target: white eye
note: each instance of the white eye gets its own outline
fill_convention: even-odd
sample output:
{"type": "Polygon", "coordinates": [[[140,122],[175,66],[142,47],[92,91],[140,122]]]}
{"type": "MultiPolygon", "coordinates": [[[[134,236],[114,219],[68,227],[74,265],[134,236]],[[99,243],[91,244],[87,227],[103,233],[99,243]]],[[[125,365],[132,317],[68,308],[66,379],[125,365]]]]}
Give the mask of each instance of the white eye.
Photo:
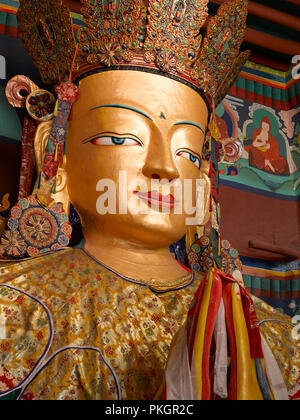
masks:
{"type": "Polygon", "coordinates": [[[192,153],[187,151],[179,151],[177,154],[177,156],[183,157],[187,159],[193,163],[196,166],[200,169],[201,167],[201,161],[199,157],[192,153]]]}
{"type": "Polygon", "coordinates": [[[91,144],[96,145],[112,146],[116,145],[125,146],[137,146],[135,145],[141,146],[140,142],[139,141],[132,138],[126,137],[107,136],[103,136],[101,137],[97,137],[89,141],[91,144]]]}

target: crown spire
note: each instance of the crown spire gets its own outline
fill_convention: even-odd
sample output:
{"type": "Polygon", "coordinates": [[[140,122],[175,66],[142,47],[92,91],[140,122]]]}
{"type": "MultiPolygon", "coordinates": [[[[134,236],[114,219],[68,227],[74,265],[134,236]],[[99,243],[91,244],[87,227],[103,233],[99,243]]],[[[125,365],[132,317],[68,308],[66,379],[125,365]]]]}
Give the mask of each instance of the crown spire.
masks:
{"type": "MultiPolygon", "coordinates": [[[[190,84],[204,93],[208,99],[217,103],[223,99],[249,56],[248,52],[238,54],[246,31],[247,0],[230,0],[220,6],[217,15],[208,20],[208,0],[131,0],[81,0],[85,26],[77,32],[78,54],[74,71],[74,78],[91,71],[108,68],[140,68],[178,78],[190,84]],[[206,34],[203,38],[201,33],[204,26],[206,26],[206,34]]],[[[70,13],[67,7],[62,4],[62,0],[20,0],[20,7],[18,12],[19,34],[40,72],[45,83],[54,84],[61,82],[69,74],[76,47],[70,13]]]]}

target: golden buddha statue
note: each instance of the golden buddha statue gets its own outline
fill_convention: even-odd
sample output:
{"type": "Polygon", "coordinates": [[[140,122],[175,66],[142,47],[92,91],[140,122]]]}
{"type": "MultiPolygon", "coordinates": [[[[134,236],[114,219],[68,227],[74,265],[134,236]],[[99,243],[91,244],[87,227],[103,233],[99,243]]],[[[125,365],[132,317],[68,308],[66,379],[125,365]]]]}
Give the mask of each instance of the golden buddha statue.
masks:
{"type": "MultiPolygon", "coordinates": [[[[68,10],[59,2],[21,0],[19,15],[20,34],[46,81],[56,82],[72,68],[73,74],[64,86],[64,98],[59,90],[58,110],[53,123],[43,122],[36,131],[35,152],[41,176],[33,195],[17,205],[8,224],[15,239],[6,239],[6,247],[25,257],[17,262],[5,262],[0,270],[0,397],[8,399],[147,399],[176,397],[179,389],[172,389],[174,368],[182,370],[180,346],[188,317],[199,320],[193,343],[198,381],[195,394],[181,393],[197,399],[207,399],[207,394],[199,391],[207,386],[198,369],[202,359],[196,354],[211,332],[201,329],[201,320],[213,319],[218,311],[212,293],[221,298],[217,290],[221,274],[213,269],[208,276],[187,269],[176,261],[170,251],[169,246],[186,235],[193,242],[196,230],[199,236],[210,216],[211,204],[210,163],[204,160],[202,151],[211,111],[222,98],[248,55],[238,56],[246,19],[246,2],[234,0],[220,9],[218,16],[211,23],[203,48],[199,31],[207,16],[207,1],[184,1],[180,14],[166,6],[164,1],[150,1],[146,8],[142,1],[97,2],[82,0],[87,27],[77,35],[79,48],[74,44],[68,10]],[[214,32],[216,19],[222,19],[225,29],[219,28],[215,36],[220,41],[220,31],[228,29],[241,31],[229,41],[226,37],[225,63],[226,71],[214,79],[217,71],[211,61],[210,75],[201,57],[211,58],[207,48],[207,40],[214,32]],[[80,215],[85,240],[76,248],[67,248],[58,231],[68,232],[65,214],[52,203],[52,198],[62,203],[66,213],[71,202],[80,215]],[[66,91],[77,94],[70,115],[66,91]],[[56,231],[57,245],[48,240],[57,219],[60,223],[56,231]],[[68,50],[56,44],[62,32],[68,44],[68,50]],[[27,235],[35,239],[36,247],[25,248],[27,235]],[[176,194],[176,185],[183,185],[181,203],[176,194]],[[195,218],[197,226],[187,226],[188,218],[195,218]],[[154,34],[167,49],[159,49],[154,34]],[[97,33],[98,29],[103,31],[101,47],[97,33]],[[160,19],[165,16],[170,18],[167,26],[160,19]],[[187,179],[192,187],[184,194],[187,179]],[[40,210],[52,212],[48,219],[40,210]],[[163,38],[166,30],[172,38],[163,38]],[[24,223],[22,217],[32,211],[24,223]],[[71,81],[76,82],[80,96],[71,81]],[[34,21],[35,33],[29,24],[34,21]],[[228,47],[233,53],[230,62],[228,47]],[[23,225],[17,228],[16,219],[23,225]],[[174,366],[174,354],[178,359],[174,366]]],[[[280,366],[270,354],[257,368],[263,378],[271,362],[276,367],[277,385],[267,393],[256,378],[240,296],[249,297],[241,284],[227,276],[232,291],[237,361],[234,390],[228,395],[234,399],[262,399],[268,394],[272,398],[288,395],[299,377],[299,357],[290,334],[290,320],[253,298],[262,331],[280,366]],[[270,326],[267,321],[271,318],[276,322],[270,326]],[[281,345],[284,336],[287,346],[281,345]]],[[[255,319],[252,306],[248,313],[255,319]]]]}

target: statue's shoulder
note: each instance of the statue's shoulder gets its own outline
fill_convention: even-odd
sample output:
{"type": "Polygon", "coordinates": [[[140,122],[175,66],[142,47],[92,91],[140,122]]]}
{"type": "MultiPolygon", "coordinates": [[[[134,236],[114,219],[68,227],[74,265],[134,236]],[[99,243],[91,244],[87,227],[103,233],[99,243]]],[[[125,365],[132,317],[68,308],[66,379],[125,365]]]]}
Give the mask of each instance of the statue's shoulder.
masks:
{"type": "Polygon", "coordinates": [[[272,352],[280,369],[288,391],[291,395],[296,386],[300,376],[300,337],[299,328],[297,328],[297,324],[293,323],[293,319],[287,315],[277,310],[255,296],[252,296],[254,303],[261,333],[272,352]]]}
{"type": "Polygon", "coordinates": [[[54,278],[59,277],[76,269],[76,266],[82,264],[85,258],[81,250],[76,248],[68,248],[60,251],[56,251],[39,256],[12,261],[6,260],[0,260],[0,285],[20,286],[26,286],[26,284],[34,283],[44,281],[50,277],[54,278]]]}

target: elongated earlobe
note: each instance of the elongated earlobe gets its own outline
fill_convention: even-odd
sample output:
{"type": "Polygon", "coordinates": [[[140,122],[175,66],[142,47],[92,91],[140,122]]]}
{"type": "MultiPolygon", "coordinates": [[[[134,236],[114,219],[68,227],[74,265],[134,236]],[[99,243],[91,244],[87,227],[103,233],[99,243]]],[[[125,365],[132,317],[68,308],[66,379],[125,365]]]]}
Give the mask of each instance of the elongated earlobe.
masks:
{"type": "Polygon", "coordinates": [[[209,177],[210,163],[206,161],[202,161],[201,173],[200,177],[202,181],[201,193],[197,194],[197,207],[202,208],[199,211],[199,217],[201,215],[199,222],[198,226],[189,226],[187,230],[186,239],[186,245],[188,252],[192,245],[195,241],[197,237],[199,238],[203,236],[204,231],[204,227],[208,222],[210,218],[210,206],[211,186],[211,182],[209,177]],[[202,200],[202,202],[198,201],[202,200]]]}

